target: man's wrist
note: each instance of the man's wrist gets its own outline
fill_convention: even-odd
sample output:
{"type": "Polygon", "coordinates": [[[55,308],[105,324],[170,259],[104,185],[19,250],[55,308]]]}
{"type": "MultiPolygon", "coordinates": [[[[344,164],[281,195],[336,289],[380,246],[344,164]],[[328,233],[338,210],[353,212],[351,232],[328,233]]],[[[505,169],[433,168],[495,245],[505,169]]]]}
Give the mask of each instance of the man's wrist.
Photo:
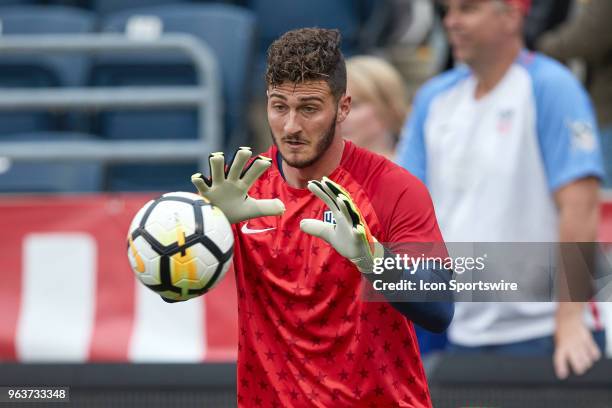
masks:
{"type": "Polygon", "coordinates": [[[569,320],[577,319],[582,320],[582,316],[585,304],[584,302],[559,302],[555,315],[557,324],[565,322],[569,320]]]}

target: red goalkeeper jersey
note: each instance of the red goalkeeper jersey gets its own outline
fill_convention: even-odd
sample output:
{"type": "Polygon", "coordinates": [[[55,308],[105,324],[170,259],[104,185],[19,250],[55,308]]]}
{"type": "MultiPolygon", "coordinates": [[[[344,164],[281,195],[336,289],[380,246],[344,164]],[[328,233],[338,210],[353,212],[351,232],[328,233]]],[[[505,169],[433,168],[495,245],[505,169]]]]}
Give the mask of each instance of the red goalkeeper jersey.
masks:
{"type": "MultiPolygon", "coordinates": [[[[355,266],[324,241],[304,233],[298,227],[303,218],[327,220],[331,215],[324,203],[307,189],[297,189],[288,185],[279,169],[277,150],[274,146],[264,155],[273,158],[273,165],[255,184],[248,193],[255,198],[280,198],[286,206],[286,212],[280,217],[263,217],[236,224],[234,266],[237,276],[239,312],[238,405],[244,407],[431,407],[431,401],[412,323],[386,302],[367,302],[361,299],[362,276],[355,266]]],[[[406,171],[386,159],[358,147],[346,140],[340,165],[328,177],[348,190],[362,213],[373,235],[381,242],[440,242],[441,238],[430,197],[424,185],[406,171]]]]}

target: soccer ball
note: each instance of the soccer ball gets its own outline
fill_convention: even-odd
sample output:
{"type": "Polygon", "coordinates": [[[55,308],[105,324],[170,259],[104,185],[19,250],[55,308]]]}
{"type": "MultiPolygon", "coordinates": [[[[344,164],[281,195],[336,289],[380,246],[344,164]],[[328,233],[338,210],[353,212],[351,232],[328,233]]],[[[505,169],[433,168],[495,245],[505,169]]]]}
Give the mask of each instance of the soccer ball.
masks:
{"type": "Polygon", "coordinates": [[[231,264],[234,240],[230,224],[222,211],[197,194],[182,192],[172,192],[150,201],[137,212],[129,228],[127,250],[129,262],[138,280],[168,301],[178,301],[187,300],[204,294],[221,281],[231,264]]]}

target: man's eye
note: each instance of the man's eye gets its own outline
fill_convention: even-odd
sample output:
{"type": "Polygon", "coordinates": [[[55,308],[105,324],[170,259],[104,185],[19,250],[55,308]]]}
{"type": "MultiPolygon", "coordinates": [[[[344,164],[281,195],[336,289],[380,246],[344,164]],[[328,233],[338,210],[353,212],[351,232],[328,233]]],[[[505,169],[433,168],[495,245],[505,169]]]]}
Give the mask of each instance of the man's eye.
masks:
{"type": "Polygon", "coordinates": [[[460,11],[464,13],[470,13],[475,11],[478,9],[478,5],[473,3],[467,3],[460,6],[460,11]]]}
{"type": "Polygon", "coordinates": [[[280,112],[285,110],[286,107],[283,105],[273,105],[273,107],[275,110],[280,112]]]}
{"type": "Polygon", "coordinates": [[[317,108],[313,106],[306,106],[302,108],[303,111],[307,113],[313,113],[317,111],[317,108]]]}

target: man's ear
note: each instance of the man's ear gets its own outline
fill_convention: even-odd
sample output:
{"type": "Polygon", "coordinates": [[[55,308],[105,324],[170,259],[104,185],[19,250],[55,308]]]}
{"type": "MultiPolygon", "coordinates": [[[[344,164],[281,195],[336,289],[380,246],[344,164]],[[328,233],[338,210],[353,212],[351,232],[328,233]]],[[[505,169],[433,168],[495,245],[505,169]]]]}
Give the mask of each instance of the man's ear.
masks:
{"type": "Polygon", "coordinates": [[[507,12],[507,18],[505,23],[505,27],[509,33],[513,34],[517,33],[522,33],[524,22],[524,16],[522,10],[518,6],[514,5],[510,5],[507,12]]]}
{"type": "Polygon", "coordinates": [[[350,112],[351,108],[351,100],[352,100],[351,96],[345,93],[340,98],[338,102],[337,121],[339,123],[343,122],[346,118],[350,112]]]}

